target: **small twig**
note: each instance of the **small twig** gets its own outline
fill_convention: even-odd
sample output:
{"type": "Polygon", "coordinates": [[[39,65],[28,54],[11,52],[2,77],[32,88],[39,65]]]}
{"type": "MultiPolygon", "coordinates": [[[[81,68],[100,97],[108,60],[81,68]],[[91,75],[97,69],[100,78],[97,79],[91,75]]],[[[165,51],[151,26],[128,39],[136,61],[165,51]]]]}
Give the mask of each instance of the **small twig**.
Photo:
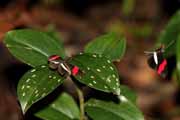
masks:
{"type": "Polygon", "coordinates": [[[82,93],[81,89],[77,88],[79,87],[77,85],[76,90],[78,94],[80,107],[80,120],[85,120],[84,106],[84,100],[83,91],[82,93]]]}

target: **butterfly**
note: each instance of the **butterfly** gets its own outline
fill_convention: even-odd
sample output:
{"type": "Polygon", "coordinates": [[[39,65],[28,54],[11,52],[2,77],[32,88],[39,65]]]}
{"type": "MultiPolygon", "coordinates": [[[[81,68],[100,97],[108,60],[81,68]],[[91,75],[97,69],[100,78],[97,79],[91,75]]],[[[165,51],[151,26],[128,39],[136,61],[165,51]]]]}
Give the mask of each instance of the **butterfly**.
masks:
{"type": "Polygon", "coordinates": [[[167,79],[169,79],[170,75],[171,76],[173,69],[175,65],[175,60],[177,60],[173,57],[175,56],[173,56],[166,58],[165,58],[163,54],[165,53],[165,49],[167,49],[170,45],[173,45],[171,44],[175,42],[173,41],[165,48],[166,47],[163,45],[159,48],[154,51],[145,51],[144,53],[148,55],[148,59],[147,62],[149,66],[153,69],[157,71],[158,75],[159,75],[164,78],[167,79]]]}
{"type": "Polygon", "coordinates": [[[63,60],[60,56],[56,55],[51,55],[48,59],[49,68],[53,70],[57,70],[60,75],[63,76],[69,76],[71,75],[76,76],[80,71],[79,67],[78,66],[74,66],[68,63],[68,59],[71,59],[69,58],[65,60],[63,60]]]}

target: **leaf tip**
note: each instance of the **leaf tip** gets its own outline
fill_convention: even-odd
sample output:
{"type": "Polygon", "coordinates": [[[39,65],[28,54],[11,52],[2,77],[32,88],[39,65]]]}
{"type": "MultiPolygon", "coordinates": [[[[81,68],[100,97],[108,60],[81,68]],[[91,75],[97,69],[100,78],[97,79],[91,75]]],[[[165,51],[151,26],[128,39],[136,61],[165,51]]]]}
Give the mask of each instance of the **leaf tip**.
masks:
{"type": "Polygon", "coordinates": [[[117,90],[116,88],[115,94],[119,96],[121,92],[120,88],[118,88],[117,90]]]}

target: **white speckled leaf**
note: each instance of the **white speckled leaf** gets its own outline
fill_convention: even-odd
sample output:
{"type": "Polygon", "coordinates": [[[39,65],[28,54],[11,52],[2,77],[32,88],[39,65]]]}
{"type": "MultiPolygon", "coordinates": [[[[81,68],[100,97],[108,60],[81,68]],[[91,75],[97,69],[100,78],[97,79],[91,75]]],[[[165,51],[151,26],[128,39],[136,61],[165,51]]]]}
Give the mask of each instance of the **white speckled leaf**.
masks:
{"type": "Polygon", "coordinates": [[[47,64],[47,60],[50,55],[56,54],[62,57],[66,56],[65,55],[64,50],[61,44],[57,39],[52,36],[51,36],[46,33],[35,30],[29,29],[24,29],[20,30],[16,30],[10,31],[6,33],[4,42],[8,48],[11,53],[18,59],[27,64],[33,67],[43,64],[47,64]]]}
{"type": "Polygon", "coordinates": [[[90,99],[85,105],[85,110],[90,118],[94,120],[144,120],[144,118],[142,113],[135,105],[128,101],[123,101],[119,103],[115,103],[110,101],[105,101],[93,99],[90,99]]]}
{"type": "Polygon", "coordinates": [[[118,73],[116,68],[110,60],[105,57],[104,57],[101,55],[96,54],[92,54],[84,53],[85,54],[81,54],[74,56],[70,62],[70,63],[79,67],[82,72],[82,74],[78,74],[78,75],[74,77],[80,82],[92,88],[106,92],[111,92],[118,95],[120,94],[120,90],[119,86],[120,86],[118,73]]]}
{"type": "Polygon", "coordinates": [[[60,85],[63,83],[64,79],[56,72],[49,70],[48,66],[42,65],[37,67],[33,69],[32,69],[26,73],[25,74],[20,80],[18,84],[17,92],[19,101],[20,101],[21,107],[24,114],[33,104],[46,96],[50,93],[60,85]]]}
{"type": "Polygon", "coordinates": [[[36,113],[35,115],[40,118],[44,120],[70,120],[79,119],[80,115],[79,109],[76,103],[72,97],[66,93],[64,93],[60,95],[57,99],[41,110],[36,113]]]}

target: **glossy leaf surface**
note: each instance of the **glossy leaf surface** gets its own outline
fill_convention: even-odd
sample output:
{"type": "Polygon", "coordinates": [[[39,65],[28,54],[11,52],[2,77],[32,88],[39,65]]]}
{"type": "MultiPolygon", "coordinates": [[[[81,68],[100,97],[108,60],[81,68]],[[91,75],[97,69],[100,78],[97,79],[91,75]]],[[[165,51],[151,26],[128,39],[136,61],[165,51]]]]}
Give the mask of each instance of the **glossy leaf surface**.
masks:
{"type": "Polygon", "coordinates": [[[123,56],[125,52],[126,46],[126,41],[124,37],[120,37],[114,33],[111,33],[98,37],[94,40],[89,43],[85,48],[85,52],[88,53],[94,53],[101,54],[107,57],[111,60],[120,60],[123,56]]]}
{"type": "Polygon", "coordinates": [[[20,102],[23,113],[24,113],[35,103],[46,96],[54,90],[60,85],[62,84],[65,78],[63,78],[56,72],[49,70],[48,66],[42,65],[37,67],[33,69],[32,69],[26,73],[24,75],[20,80],[18,84],[17,92],[19,101],[20,102]]]}
{"type": "Polygon", "coordinates": [[[77,105],[72,97],[66,93],[61,94],[55,101],[54,101],[46,107],[43,109],[37,112],[35,115],[40,118],[44,120],[70,120],[79,119],[79,109],[77,105]]]}
{"type": "Polygon", "coordinates": [[[129,101],[125,101],[118,103],[109,102],[100,100],[92,99],[86,103],[85,109],[88,115],[94,120],[144,120],[143,116],[139,109],[134,105],[130,102],[129,101]]]}
{"type": "Polygon", "coordinates": [[[126,86],[125,85],[121,85],[120,87],[121,91],[121,95],[125,96],[128,100],[134,104],[136,104],[137,97],[133,90],[132,90],[126,86]]]}
{"type": "Polygon", "coordinates": [[[165,49],[165,56],[168,56],[175,55],[176,47],[176,42],[178,38],[178,36],[180,33],[180,10],[176,12],[170,20],[165,28],[161,33],[158,40],[159,42],[160,43],[166,46],[165,47],[165,48],[167,47],[169,48],[165,49]]]}
{"type": "Polygon", "coordinates": [[[111,92],[118,95],[119,93],[120,95],[120,90],[119,86],[120,86],[118,73],[116,68],[110,60],[103,56],[99,54],[91,54],[83,53],[85,54],[80,54],[75,56],[71,59],[70,63],[79,67],[81,72],[76,76],[75,77],[78,81],[92,88],[106,92],[111,92]]]}
{"type": "Polygon", "coordinates": [[[56,54],[62,57],[64,57],[64,52],[62,47],[61,47],[59,42],[48,35],[46,33],[34,30],[28,29],[23,29],[21,30],[15,30],[7,32],[5,36],[5,41],[4,41],[6,45],[12,54],[21,61],[29,65],[34,67],[42,64],[46,64],[47,62],[48,57],[51,55],[56,54]]]}

